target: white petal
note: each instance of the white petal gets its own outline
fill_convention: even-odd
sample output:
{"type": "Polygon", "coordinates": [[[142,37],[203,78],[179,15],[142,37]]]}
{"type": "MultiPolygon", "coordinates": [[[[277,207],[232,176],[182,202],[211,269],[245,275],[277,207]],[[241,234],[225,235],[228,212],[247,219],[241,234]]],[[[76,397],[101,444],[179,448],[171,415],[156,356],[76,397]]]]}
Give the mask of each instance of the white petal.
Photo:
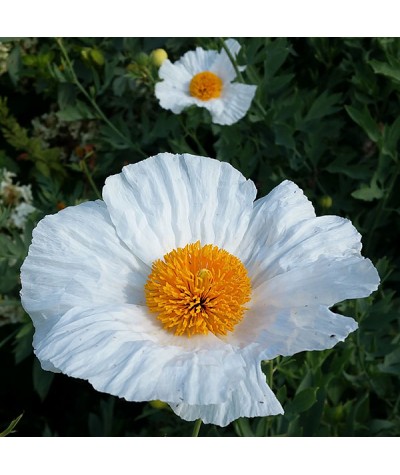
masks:
{"type": "Polygon", "coordinates": [[[163,336],[166,332],[161,328],[154,316],[149,315],[145,307],[130,305],[121,306],[111,305],[90,309],[76,308],[66,313],[54,325],[49,320],[37,330],[34,337],[34,345],[36,356],[50,369],[50,365],[68,375],[88,380],[97,390],[125,398],[130,401],[143,401],[159,399],[171,404],[183,402],[196,405],[221,403],[238,383],[245,378],[248,370],[242,355],[213,336],[203,348],[199,344],[199,340],[172,336],[171,341],[186,340],[183,346],[165,344],[163,336]]]}
{"type": "Polygon", "coordinates": [[[315,218],[315,212],[311,203],[296,184],[286,180],[276,187],[266,196],[257,200],[254,204],[254,208],[248,229],[238,250],[238,255],[245,264],[253,279],[257,268],[260,264],[258,257],[264,250],[266,251],[282,239],[293,226],[304,220],[311,218],[315,218]]]}
{"type": "Polygon", "coordinates": [[[290,227],[278,241],[261,249],[258,255],[251,255],[247,263],[248,268],[254,270],[252,277],[253,286],[257,287],[262,280],[268,280],[277,275],[288,271],[296,267],[308,266],[322,256],[334,258],[341,258],[354,255],[360,255],[361,247],[361,236],[349,220],[335,216],[323,216],[302,221],[290,227]]]}
{"type": "MultiPolygon", "coordinates": [[[[210,69],[210,71],[214,73],[222,79],[224,83],[228,83],[232,81],[236,78],[236,73],[231,61],[223,48],[216,58],[210,69]]],[[[227,39],[225,43],[234,59],[240,50],[241,46],[236,40],[232,39],[227,39]]]]}
{"type": "Polygon", "coordinates": [[[349,333],[357,329],[357,324],[352,318],[341,316],[330,311],[327,307],[315,305],[306,305],[302,307],[280,308],[274,308],[266,302],[248,310],[242,322],[236,327],[235,332],[225,339],[231,344],[240,347],[250,346],[258,359],[270,360],[280,355],[287,356],[303,351],[328,349],[333,347],[336,343],[345,339],[349,333]]]}
{"type": "Polygon", "coordinates": [[[218,52],[213,50],[207,50],[207,51],[200,47],[197,47],[195,51],[190,51],[184,54],[178,61],[173,64],[180,65],[184,66],[191,76],[192,77],[200,72],[209,71],[218,56],[218,52]]]}
{"type": "Polygon", "coordinates": [[[198,105],[197,100],[189,95],[188,90],[188,86],[184,85],[177,87],[181,85],[172,85],[170,82],[164,81],[156,84],[155,91],[155,95],[159,100],[160,106],[177,114],[181,113],[183,109],[192,105],[198,105]]]}
{"type": "Polygon", "coordinates": [[[322,256],[308,266],[295,267],[287,272],[277,275],[259,285],[253,292],[252,298],[255,306],[264,301],[273,306],[281,308],[296,307],[307,305],[321,305],[330,306],[343,300],[369,296],[379,285],[379,275],[370,260],[357,255],[352,256],[332,259],[322,256]]]}
{"type": "Polygon", "coordinates": [[[241,49],[241,47],[240,43],[236,40],[232,38],[230,38],[224,41],[224,42],[231,54],[235,59],[241,49]]]}
{"type": "Polygon", "coordinates": [[[54,215],[45,217],[34,230],[32,243],[29,249],[29,253],[21,269],[22,290],[21,292],[22,304],[37,326],[43,319],[55,317],[78,305],[95,306],[107,303],[143,303],[143,287],[150,269],[137,260],[117,236],[104,203],[98,201],[84,203],[80,205],[67,208],[54,215]]]}
{"type": "Polygon", "coordinates": [[[118,234],[135,255],[149,265],[156,259],[160,258],[173,249],[200,240],[203,245],[211,243],[234,253],[244,234],[248,224],[256,191],[254,184],[245,178],[229,164],[207,158],[188,155],[174,155],[165,153],[150,158],[142,162],[124,167],[122,173],[108,178],[103,191],[103,196],[118,234]]]}
{"type": "Polygon", "coordinates": [[[245,116],[251,104],[251,102],[254,97],[256,90],[256,86],[236,83],[231,84],[225,82],[222,94],[220,99],[223,103],[224,107],[222,111],[214,107],[212,101],[207,101],[204,106],[210,111],[214,123],[222,125],[230,125],[236,122],[245,116]]]}
{"type": "Polygon", "coordinates": [[[170,405],[175,413],[185,420],[192,421],[200,419],[205,423],[211,423],[221,426],[225,426],[234,420],[240,417],[251,417],[283,414],[283,410],[279,402],[265,381],[265,376],[261,370],[259,361],[249,361],[247,368],[246,378],[238,383],[235,387],[232,392],[228,393],[228,399],[220,404],[198,405],[192,405],[185,402],[170,405]]]}
{"type": "Polygon", "coordinates": [[[189,84],[193,76],[181,62],[172,63],[167,58],[162,64],[160,68],[158,73],[160,78],[162,79],[172,87],[182,88],[183,84],[189,84]]]}

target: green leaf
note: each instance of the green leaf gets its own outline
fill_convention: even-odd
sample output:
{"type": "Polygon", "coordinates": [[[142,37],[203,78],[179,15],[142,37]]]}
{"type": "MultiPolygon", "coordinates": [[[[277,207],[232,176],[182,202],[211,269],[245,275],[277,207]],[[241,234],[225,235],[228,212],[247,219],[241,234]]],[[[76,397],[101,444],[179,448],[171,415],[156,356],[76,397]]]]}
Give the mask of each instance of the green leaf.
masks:
{"type": "Polygon", "coordinates": [[[246,418],[239,418],[233,422],[234,427],[236,432],[238,436],[245,437],[254,437],[255,435],[252,430],[250,426],[249,420],[246,418]]]}
{"type": "Polygon", "coordinates": [[[286,405],[285,409],[285,413],[289,415],[301,413],[311,408],[316,401],[316,394],[318,390],[318,387],[314,388],[308,388],[304,389],[295,395],[294,399],[286,405]]]}
{"type": "Polygon", "coordinates": [[[392,421],[381,419],[374,419],[371,421],[370,428],[371,434],[377,434],[383,431],[387,431],[394,428],[396,424],[392,421]]]}
{"type": "Polygon", "coordinates": [[[22,414],[19,416],[11,422],[9,426],[2,432],[0,433],[0,437],[4,437],[10,434],[14,429],[22,417],[24,415],[22,414]]]}
{"type": "Polygon", "coordinates": [[[396,375],[400,375],[400,348],[398,348],[393,351],[387,355],[385,356],[384,361],[382,364],[378,365],[379,369],[384,373],[387,373],[396,375]]]}
{"type": "Polygon", "coordinates": [[[57,116],[62,120],[67,121],[72,121],[90,119],[96,119],[97,117],[93,110],[89,106],[84,103],[80,101],[76,101],[75,105],[69,105],[64,109],[57,112],[57,116]]]}
{"type": "Polygon", "coordinates": [[[336,112],[341,108],[337,105],[341,98],[341,94],[332,94],[330,95],[325,91],[315,99],[308,112],[305,118],[305,121],[317,120],[336,112]]]}
{"type": "Polygon", "coordinates": [[[379,188],[377,184],[372,182],[370,186],[364,184],[357,190],[351,193],[351,197],[352,196],[357,199],[364,201],[372,201],[375,199],[379,199],[383,197],[383,190],[379,188]]]}
{"type": "Polygon", "coordinates": [[[284,38],[278,38],[272,42],[267,45],[265,49],[265,73],[267,78],[272,78],[286,60],[289,54],[290,54],[290,50],[287,44],[287,40],[284,38]]]}
{"type": "Polygon", "coordinates": [[[395,158],[397,151],[397,147],[400,137],[400,115],[393,123],[393,124],[389,126],[385,126],[384,130],[383,139],[383,145],[382,152],[389,154],[393,158],[395,158]]]}
{"type": "Polygon", "coordinates": [[[326,167],[326,170],[331,173],[342,174],[354,179],[368,179],[371,174],[368,164],[362,164],[358,163],[354,164],[349,163],[350,157],[344,155],[336,158],[326,167]]]}
{"type": "Polygon", "coordinates": [[[364,131],[370,139],[374,142],[378,142],[382,135],[378,125],[374,120],[371,115],[369,111],[365,106],[363,110],[358,110],[357,108],[350,106],[344,106],[347,112],[354,122],[356,122],[364,131]]]}
{"type": "Polygon", "coordinates": [[[19,45],[16,45],[12,50],[9,55],[7,59],[7,68],[10,78],[14,85],[16,85],[20,79],[22,63],[21,60],[21,53],[19,45]]]}
{"type": "Polygon", "coordinates": [[[275,124],[274,126],[275,138],[275,142],[277,145],[281,145],[289,149],[295,149],[295,141],[293,137],[294,131],[291,127],[286,124],[275,124]]]}
{"type": "Polygon", "coordinates": [[[400,82],[400,61],[392,58],[390,64],[374,60],[369,61],[370,66],[372,67],[375,73],[383,75],[395,81],[396,82],[400,82]]]}

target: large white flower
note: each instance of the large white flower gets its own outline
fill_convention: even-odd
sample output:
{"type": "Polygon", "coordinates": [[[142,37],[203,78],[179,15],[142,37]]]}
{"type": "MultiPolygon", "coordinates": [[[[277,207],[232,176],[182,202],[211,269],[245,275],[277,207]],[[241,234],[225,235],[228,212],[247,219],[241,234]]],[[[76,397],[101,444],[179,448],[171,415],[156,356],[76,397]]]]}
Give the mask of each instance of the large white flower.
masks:
{"type": "Polygon", "coordinates": [[[294,183],[285,180],[267,196],[254,202],[256,191],[255,185],[230,165],[209,158],[186,155],[160,154],[138,163],[126,166],[121,173],[108,178],[103,190],[104,201],[87,202],[44,218],[35,229],[28,256],[22,267],[22,303],[35,324],[34,349],[44,369],[88,380],[97,390],[119,396],[131,401],[163,400],[184,420],[198,419],[223,426],[240,417],[264,416],[282,413],[282,407],[266,383],[259,361],[307,350],[320,350],[332,347],[358,327],[353,319],[332,313],[328,308],[341,300],[368,296],[378,286],[379,276],[371,262],[361,256],[360,236],[349,220],[334,216],[316,217],[312,205],[294,183]]]}
{"type": "MultiPolygon", "coordinates": [[[[236,72],[227,54],[223,49],[219,52],[212,50],[205,51],[201,47],[197,47],[195,51],[186,52],[177,62],[173,63],[167,59],[162,64],[159,70],[159,77],[164,80],[156,84],[155,93],[162,107],[178,114],[185,108],[193,105],[206,108],[211,114],[213,123],[224,125],[230,125],[238,121],[247,113],[256,90],[256,86],[232,82],[236,77],[236,72]]],[[[236,57],[240,49],[239,43],[233,39],[228,39],[225,43],[232,56],[236,57]]]]}

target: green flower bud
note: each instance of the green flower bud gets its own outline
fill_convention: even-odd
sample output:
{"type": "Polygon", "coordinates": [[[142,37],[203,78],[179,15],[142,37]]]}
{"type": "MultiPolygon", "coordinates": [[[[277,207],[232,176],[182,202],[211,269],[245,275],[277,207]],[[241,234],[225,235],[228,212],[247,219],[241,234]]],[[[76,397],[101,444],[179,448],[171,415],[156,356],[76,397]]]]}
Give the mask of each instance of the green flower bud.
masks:
{"type": "Polygon", "coordinates": [[[92,60],[95,64],[99,66],[103,66],[105,62],[104,56],[102,52],[100,50],[96,49],[91,49],[90,52],[90,56],[92,60]]]}
{"type": "Polygon", "coordinates": [[[331,197],[332,196],[324,195],[319,200],[319,204],[320,202],[321,207],[328,209],[332,207],[333,201],[331,197]]]}
{"type": "Polygon", "coordinates": [[[138,54],[135,59],[136,59],[136,63],[141,66],[147,66],[149,62],[149,57],[146,53],[142,52],[138,54]]]}

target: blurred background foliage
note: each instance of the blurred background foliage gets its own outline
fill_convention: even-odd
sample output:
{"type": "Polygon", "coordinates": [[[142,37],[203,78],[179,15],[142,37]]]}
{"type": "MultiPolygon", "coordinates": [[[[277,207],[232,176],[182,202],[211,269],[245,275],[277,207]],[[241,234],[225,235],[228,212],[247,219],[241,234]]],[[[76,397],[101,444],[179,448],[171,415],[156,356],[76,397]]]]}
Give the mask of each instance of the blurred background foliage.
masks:
{"type": "Polygon", "coordinates": [[[179,116],[160,108],[153,92],[159,66],[151,51],[163,47],[172,61],[199,45],[206,49],[221,49],[221,39],[207,38],[1,38],[0,49],[0,430],[19,436],[189,436],[194,424],[180,420],[162,403],[131,403],[95,391],[87,382],[43,371],[32,353],[32,326],[19,301],[19,269],[27,252],[33,227],[42,216],[96,197],[108,175],[120,172],[122,166],[164,151],[205,155],[229,162],[254,181],[262,197],[285,178],[295,181],[312,201],[318,215],[334,214],[350,218],[363,236],[363,253],[377,265],[382,282],[378,291],[366,299],[343,302],[335,306],[338,312],[358,320],[360,329],[332,350],[299,354],[265,363],[263,369],[286,412],[283,416],[239,420],[225,428],[203,425],[199,435],[220,436],[400,436],[399,240],[399,236],[400,39],[396,38],[249,38],[238,38],[242,46],[238,63],[247,65],[244,81],[258,86],[256,97],[246,117],[232,126],[212,125],[208,112],[199,108],[188,109],[179,116]]]}

